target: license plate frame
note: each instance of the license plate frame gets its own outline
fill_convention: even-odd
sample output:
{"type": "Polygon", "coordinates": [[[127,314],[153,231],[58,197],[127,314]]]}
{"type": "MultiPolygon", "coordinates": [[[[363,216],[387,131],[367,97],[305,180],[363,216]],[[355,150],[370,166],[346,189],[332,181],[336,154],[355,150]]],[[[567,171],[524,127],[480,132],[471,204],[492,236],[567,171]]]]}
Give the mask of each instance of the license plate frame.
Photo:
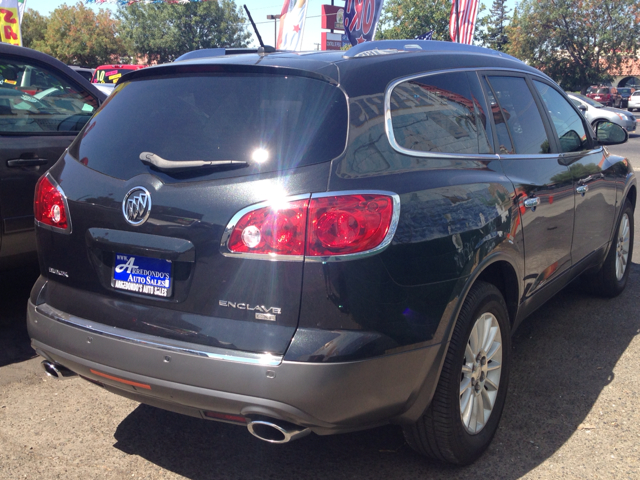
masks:
{"type": "Polygon", "coordinates": [[[157,298],[170,298],[173,292],[173,264],[170,260],[120,253],[115,253],[111,277],[111,286],[118,291],[142,295],[157,298]]]}

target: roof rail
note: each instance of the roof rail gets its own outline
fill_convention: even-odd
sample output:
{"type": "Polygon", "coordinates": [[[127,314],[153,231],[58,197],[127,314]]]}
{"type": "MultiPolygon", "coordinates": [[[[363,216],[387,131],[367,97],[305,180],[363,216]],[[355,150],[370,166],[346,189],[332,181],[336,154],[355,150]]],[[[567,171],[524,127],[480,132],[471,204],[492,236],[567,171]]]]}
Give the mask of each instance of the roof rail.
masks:
{"type": "Polygon", "coordinates": [[[179,61],[221,56],[241,54],[262,53],[261,50],[265,53],[272,53],[276,51],[272,46],[265,46],[263,51],[263,47],[257,48],[226,48],[222,47],[218,48],[213,48],[201,49],[185,53],[176,59],[175,62],[179,61]]]}
{"type": "Polygon", "coordinates": [[[380,55],[421,51],[449,51],[459,53],[478,53],[494,55],[509,58],[515,58],[501,52],[477,46],[444,41],[414,40],[408,39],[406,40],[385,40],[365,42],[352,47],[344,53],[343,58],[351,58],[380,55]]]}

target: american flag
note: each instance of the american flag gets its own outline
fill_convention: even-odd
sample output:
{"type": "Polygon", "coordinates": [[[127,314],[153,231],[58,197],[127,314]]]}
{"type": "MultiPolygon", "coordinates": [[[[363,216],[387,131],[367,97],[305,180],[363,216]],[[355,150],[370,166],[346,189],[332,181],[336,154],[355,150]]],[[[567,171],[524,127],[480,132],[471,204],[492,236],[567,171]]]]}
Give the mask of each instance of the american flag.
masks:
{"type": "Polygon", "coordinates": [[[433,30],[430,31],[421,35],[416,36],[415,39],[420,40],[432,40],[433,32],[433,30]]]}
{"type": "Polygon", "coordinates": [[[450,35],[452,41],[471,45],[473,37],[478,8],[479,0],[453,0],[450,21],[450,35]]]}

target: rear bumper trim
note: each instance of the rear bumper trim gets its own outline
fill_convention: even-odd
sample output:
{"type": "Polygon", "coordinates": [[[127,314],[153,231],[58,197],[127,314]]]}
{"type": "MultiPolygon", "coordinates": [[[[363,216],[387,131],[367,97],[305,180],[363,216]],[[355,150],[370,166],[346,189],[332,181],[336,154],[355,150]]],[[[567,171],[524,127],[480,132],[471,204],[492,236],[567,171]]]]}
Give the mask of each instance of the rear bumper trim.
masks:
{"type": "Polygon", "coordinates": [[[198,357],[203,357],[218,360],[266,366],[279,366],[282,362],[282,356],[265,353],[239,352],[239,351],[210,347],[206,350],[197,350],[177,345],[162,344],[151,339],[149,335],[132,332],[126,332],[114,327],[108,331],[104,325],[97,326],[92,322],[65,313],[47,304],[43,304],[35,307],[36,312],[62,324],[70,326],[98,335],[130,343],[147,346],[171,352],[180,353],[198,357]]]}

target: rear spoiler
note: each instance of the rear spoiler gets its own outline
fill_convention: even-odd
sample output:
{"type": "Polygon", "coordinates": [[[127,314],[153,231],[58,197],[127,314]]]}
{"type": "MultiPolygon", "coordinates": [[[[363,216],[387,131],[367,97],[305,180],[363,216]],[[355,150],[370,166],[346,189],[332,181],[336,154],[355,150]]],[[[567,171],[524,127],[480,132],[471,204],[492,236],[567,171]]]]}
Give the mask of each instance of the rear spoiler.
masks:
{"type": "Polygon", "coordinates": [[[179,62],[179,61],[230,55],[257,53],[272,53],[276,51],[273,47],[265,46],[263,50],[263,47],[257,48],[210,48],[197,50],[185,53],[176,59],[175,62],[179,62]]]}

